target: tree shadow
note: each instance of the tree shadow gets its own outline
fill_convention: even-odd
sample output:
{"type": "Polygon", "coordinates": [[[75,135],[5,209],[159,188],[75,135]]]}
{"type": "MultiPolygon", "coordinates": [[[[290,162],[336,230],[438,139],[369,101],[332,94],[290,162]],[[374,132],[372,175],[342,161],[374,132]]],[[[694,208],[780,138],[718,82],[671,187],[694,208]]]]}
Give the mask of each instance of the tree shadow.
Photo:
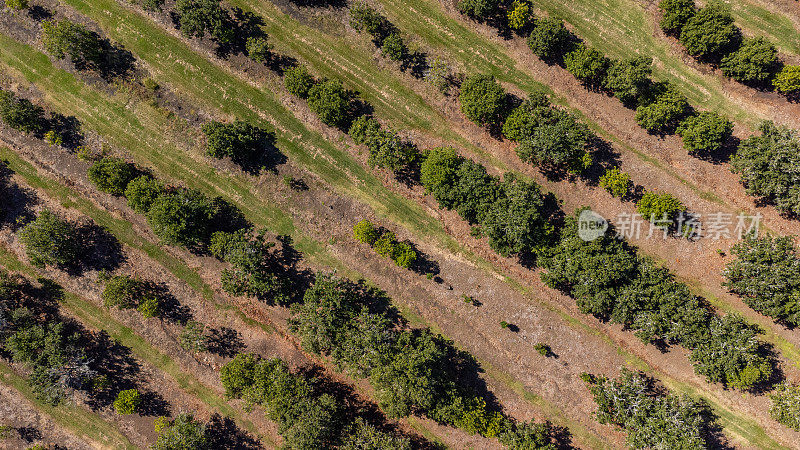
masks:
{"type": "Polygon", "coordinates": [[[108,81],[122,77],[127,77],[133,73],[136,61],[136,59],[132,53],[121,46],[113,44],[109,39],[103,39],[102,44],[104,59],[102,64],[99,69],[101,77],[108,81]]]}
{"type": "Polygon", "coordinates": [[[261,141],[262,146],[261,151],[250,155],[248,157],[236,158],[232,160],[244,171],[251,175],[256,175],[263,171],[268,171],[274,173],[277,171],[277,166],[284,164],[289,160],[276,146],[277,139],[275,133],[271,132],[264,132],[261,141]]]}
{"type": "Polygon", "coordinates": [[[440,267],[437,261],[430,258],[430,256],[419,250],[416,244],[409,241],[405,242],[416,252],[417,258],[411,268],[415,272],[422,275],[433,274],[429,276],[437,276],[440,272],[440,267]]]}
{"type": "Polygon", "coordinates": [[[429,68],[428,57],[427,53],[419,51],[415,51],[406,53],[401,60],[401,65],[400,67],[401,71],[408,71],[415,78],[420,79],[424,78],[426,72],[429,68]]]}
{"type": "Polygon", "coordinates": [[[168,322],[184,325],[193,318],[191,308],[183,305],[173,296],[166,284],[162,283],[157,283],[150,281],[144,281],[143,291],[155,296],[159,300],[160,317],[168,322]]]}
{"type": "Polygon", "coordinates": [[[207,337],[207,350],[211,353],[223,357],[233,357],[245,349],[245,345],[238,332],[234,329],[226,327],[211,329],[207,337]]]}
{"type": "Polygon", "coordinates": [[[277,236],[277,240],[280,244],[279,248],[273,253],[273,255],[278,266],[277,275],[288,280],[287,292],[288,296],[288,303],[294,303],[302,301],[303,296],[306,290],[314,283],[315,275],[311,269],[305,268],[300,268],[299,264],[303,258],[303,254],[294,248],[291,236],[285,235],[277,236]]]}
{"type": "Polygon", "coordinates": [[[316,8],[333,7],[331,8],[339,9],[347,6],[347,0],[288,0],[292,3],[299,7],[316,8]]]}
{"type": "Polygon", "coordinates": [[[100,409],[110,405],[114,402],[118,391],[135,388],[136,380],[140,373],[140,366],[129,348],[114,340],[103,330],[93,334],[89,340],[86,351],[87,356],[92,363],[92,368],[98,373],[87,392],[88,396],[87,404],[93,409],[100,409]]]}
{"type": "Polygon", "coordinates": [[[80,225],[76,231],[78,240],[81,244],[81,251],[76,265],[70,269],[75,273],[81,273],[86,270],[113,270],[126,260],[126,258],[122,251],[122,246],[114,235],[107,230],[93,223],[80,225]]]}
{"type": "Polygon", "coordinates": [[[233,419],[227,417],[223,417],[217,413],[213,413],[207,425],[206,434],[209,440],[209,448],[216,449],[249,450],[255,450],[264,448],[258,439],[238,427],[233,419]]]}
{"type": "Polygon", "coordinates": [[[62,141],[62,146],[70,150],[74,150],[83,144],[84,136],[81,130],[81,125],[79,120],[73,116],[67,116],[57,113],[51,113],[47,127],[61,137],[62,141]]]}
{"type": "Polygon", "coordinates": [[[14,231],[36,218],[36,216],[30,208],[38,201],[35,192],[31,189],[24,188],[10,181],[10,177],[13,172],[8,167],[6,161],[0,161],[0,192],[3,198],[3,206],[0,210],[0,226],[9,225],[14,231]]]}
{"type": "Polygon", "coordinates": [[[580,174],[581,179],[585,181],[590,186],[597,186],[600,179],[609,168],[620,166],[620,154],[613,147],[610,143],[597,136],[592,134],[587,146],[592,156],[592,165],[580,174]]]}
{"type": "Polygon", "coordinates": [[[39,429],[32,426],[24,426],[22,427],[16,428],[17,433],[20,439],[30,444],[43,438],[41,431],[39,429]]]}
{"type": "Polygon", "coordinates": [[[740,144],[740,139],[735,136],[730,136],[728,140],[723,145],[721,149],[715,152],[709,152],[693,154],[697,158],[711,163],[717,165],[729,162],[731,158],[736,152],[740,144]]]}
{"type": "Polygon", "coordinates": [[[265,63],[268,69],[272,71],[277,73],[278,75],[283,76],[285,71],[291,68],[295,67],[299,64],[298,60],[290,56],[274,53],[276,52],[270,52],[268,59],[265,63]]]}
{"type": "Polygon", "coordinates": [[[149,391],[140,392],[141,396],[141,402],[136,411],[142,416],[170,416],[171,410],[169,403],[157,392],[147,390],[149,391]]]}

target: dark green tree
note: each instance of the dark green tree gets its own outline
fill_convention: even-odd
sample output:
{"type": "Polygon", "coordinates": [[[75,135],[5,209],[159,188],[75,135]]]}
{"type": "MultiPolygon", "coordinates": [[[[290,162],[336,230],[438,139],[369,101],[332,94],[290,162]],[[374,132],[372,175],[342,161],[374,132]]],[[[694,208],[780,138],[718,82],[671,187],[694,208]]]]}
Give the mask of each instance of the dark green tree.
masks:
{"type": "Polygon", "coordinates": [[[541,93],[532,93],[523,103],[512,111],[505,120],[502,130],[504,136],[513,141],[520,141],[532,135],[535,129],[551,120],[554,114],[558,114],[556,109],[552,108],[546,95],[541,93]]]}
{"type": "Polygon", "coordinates": [[[782,382],[769,396],[772,401],[770,409],[770,415],[778,422],[797,431],[800,431],[800,386],[787,382],[782,382]]]}
{"type": "Polygon", "coordinates": [[[182,34],[189,37],[203,38],[207,33],[221,44],[230,44],[236,37],[237,29],[236,24],[228,12],[221,5],[219,0],[177,0],[175,6],[179,19],[179,26],[182,34]]]}
{"type": "Polygon", "coordinates": [[[745,38],[739,48],[721,59],[720,67],[724,75],[746,84],[764,85],[771,80],[780,67],[780,63],[775,46],[763,37],[745,38]]]}
{"type": "Polygon", "coordinates": [[[499,5],[499,0],[459,0],[457,7],[461,13],[477,20],[483,20],[488,19],[490,15],[496,11],[499,5]]]}
{"type": "Polygon", "coordinates": [[[116,157],[105,157],[95,162],[89,169],[87,174],[89,181],[93,183],[100,191],[119,196],[123,195],[126,191],[128,184],[140,174],[137,168],[133,164],[116,157]]]}
{"type": "Polygon", "coordinates": [[[118,275],[110,278],[105,284],[101,297],[106,307],[117,307],[122,309],[133,308],[137,306],[141,297],[145,294],[145,286],[143,282],[127,275],[118,275]]]}
{"type": "Polygon", "coordinates": [[[461,110],[469,120],[481,125],[496,124],[500,122],[503,118],[506,105],[507,95],[504,89],[495,79],[493,75],[487,75],[475,74],[466,78],[462,84],[459,98],[461,106],[461,110]]]}
{"type": "Polygon", "coordinates": [[[400,61],[407,55],[408,50],[406,45],[399,33],[393,32],[388,35],[383,41],[381,45],[381,50],[383,55],[394,61],[400,61]]]}
{"type": "Polygon", "coordinates": [[[178,245],[193,248],[207,242],[210,236],[212,222],[219,211],[218,205],[211,199],[199,192],[184,188],[177,188],[159,196],[152,204],[147,213],[147,219],[155,234],[166,243],[172,245],[178,245]]]}
{"type": "Polygon", "coordinates": [[[307,99],[309,107],[313,111],[320,117],[321,121],[327,125],[339,128],[343,128],[348,126],[352,115],[352,107],[351,102],[352,94],[345,89],[340,81],[336,80],[325,80],[316,84],[309,90],[307,99]]]}
{"type": "Polygon", "coordinates": [[[304,99],[308,98],[308,94],[315,83],[314,77],[309,72],[305,65],[299,65],[286,70],[284,77],[284,84],[287,90],[292,94],[304,99]]]}
{"type": "Polygon", "coordinates": [[[739,46],[741,39],[741,33],[734,23],[733,18],[728,7],[718,0],[714,0],[698,11],[683,27],[680,34],[680,40],[689,54],[701,59],[713,61],[718,61],[725,55],[733,51],[739,46]]]}
{"type": "Polygon", "coordinates": [[[42,23],[42,34],[43,44],[47,52],[59,59],[69,57],[77,67],[97,70],[104,66],[105,54],[104,43],[98,35],[84,26],[65,19],[59,21],[51,20],[42,23]]]}
{"type": "Polygon", "coordinates": [[[165,188],[161,182],[149,175],[141,175],[130,181],[125,189],[124,195],[127,198],[128,206],[138,213],[142,214],[146,214],[157,198],[166,192],[165,188]]]}
{"type": "Polygon", "coordinates": [[[694,0],[661,0],[659,6],[663,14],[662,18],[659,23],[662,29],[668,33],[678,35],[684,26],[696,13],[696,8],[694,0]]]}
{"type": "Polygon", "coordinates": [[[274,135],[269,131],[240,120],[236,120],[231,123],[224,123],[216,121],[209,122],[201,126],[207,140],[207,154],[215,158],[230,157],[233,161],[241,164],[255,160],[264,154],[268,147],[274,139],[274,135]]]}
{"type": "Polygon", "coordinates": [[[731,136],[733,129],[733,125],[731,121],[725,117],[713,112],[702,112],[697,115],[692,115],[681,121],[677,129],[677,134],[682,137],[684,148],[691,154],[712,154],[720,151],[731,136]]]}
{"type": "Polygon", "coordinates": [[[591,87],[597,87],[601,85],[606,75],[606,72],[610,64],[609,60],[601,53],[595,49],[585,45],[579,44],[571,51],[564,56],[564,63],[567,70],[580,81],[591,87]]]}
{"type": "Polygon", "coordinates": [[[516,151],[522,160],[543,166],[547,169],[557,169],[566,170],[572,173],[580,173],[591,165],[591,156],[587,153],[586,148],[592,135],[588,128],[571,114],[559,109],[554,109],[549,113],[550,117],[533,130],[530,135],[524,138],[517,147],[516,151]]]}
{"type": "Polygon", "coordinates": [[[609,68],[602,85],[606,89],[610,91],[626,105],[634,104],[647,90],[650,86],[651,82],[649,78],[651,74],[652,58],[641,56],[618,60],[614,61],[609,68]]]}
{"type": "Polygon", "coordinates": [[[195,420],[192,414],[186,413],[180,413],[175,419],[162,425],[157,422],[156,431],[158,435],[156,442],[153,447],[156,450],[211,450],[211,446],[210,441],[207,435],[207,426],[204,424],[195,420]]]}
{"type": "Polygon", "coordinates": [[[46,128],[46,121],[44,117],[44,110],[39,106],[32,104],[29,100],[22,98],[17,98],[11,93],[6,91],[0,90],[0,117],[7,126],[25,133],[40,134],[44,132],[46,128]]]}
{"type": "Polygon", "coordinates": [[[685,96],[672,87],[666,87],[661,93],[657,95],[653,101],[639,106],[636,111],[636,119],[640,126],[652,133],[671,133],[677,126],[680,121],[689,114],[690,110],[689,104],[685,96]]]}
{"type": "Polygon", "coordinates": [[[77,263],[80,255],[80,248],[81,244],[78,237],[76,226],[69,222],[61,219],[49,210],[44,209],[36,219],[25,226],[19,233],[20,240],[25,246],[26,252],[33,265],[40,266],[50,265],[63,268],[77,263]]]}
{"type": "Polygon", "coordinates": [[[573,35],[568,31],[561,20],[547,17],[549,18],[536,18],[534,21],[534,27],[531,33],[527,39],[527,43],[532,52],[546,62],[553,62],[557,60],[568,50],[573,39],[573,35]]]}
{"type": "Polygon", "coordinates": [[[800,93],[800,66],[796,65],[785,65],[782,70],[777,73],[773,81],[773,85],[777,91],[792,98],[797,97],[800,93]]]}

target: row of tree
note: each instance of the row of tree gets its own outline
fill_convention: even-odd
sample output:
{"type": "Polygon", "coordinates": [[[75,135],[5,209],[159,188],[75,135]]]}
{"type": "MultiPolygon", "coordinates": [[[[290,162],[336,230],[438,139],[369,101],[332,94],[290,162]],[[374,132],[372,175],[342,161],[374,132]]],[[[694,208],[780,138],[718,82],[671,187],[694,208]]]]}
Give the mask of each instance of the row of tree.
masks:
{"type": "Polygon", "coordinates": [[[387,18],[382,15],[375,9],[364,2],[352,5],[349,10],[351,27],[359,32],[365,32],[371,36],[375,45],[380,48],[383,55],[392,60],[396,61],[400,61],[408,55],[408,48],[399,31],[387,18]]]}
{"type": "Polygon", "coordinates": [[[396,265],[407,269],[412,267],[418,257],[417,253],[409,242],[402,242],[398,241],[394,233],[376,226],[369,221],[365,219],[358,222],[353,228],[353,235],[359,241],[367,244],[375,250],[375,252],[394,261],[396,265]]]}
{"type": "Polygon", "coordinates": [[[729,314],[722,317],[715,315],[702,299],[692,294],[688,286],[675,280],[668,270],[657,266],[651,261],[637,255],[635,250],[623,241],[606,235],[591,241],[584,241],[578,234],[577,216],[568,219],[558,244],[541,255],[540,263],[546,270],[542,279],[551,287],[563,290],[575,298],[581,311],[622,325],[631,330],[643,341],[664,345],[677,344],[691,350],[690,358],[697,373],[705,376],[708,381],[743,390],[752,389],[770,383],[776,362],[757,337],[761,329],[748,323],[739,315],[729,314]]]}
{"type": "Polygon", "coordinates": [[[595,402],[598,406],[597,417],[599,422],[613,424],[623,428],[627,433],[627,442],[633,448],[641,449],[674,448],[697,449],[716,448],[717,440],[715,435],[717,426],[714,415],[707,403],[684,396],[680,397],[664,390],[651,379],[643,374],[623,369],[619,378],[615,380],[585,374],[581,375],[589,385],[595,402]]]}
{"type": "Polygon", "coordinates": [[[763,37],[746,38],[735,24],[728,6],[718,1],[713,1],[698,9],[693,0],[663,0],[658,4],[663,14],[660,24],[664,31],[677,37],[690,55],[702,61],[718,65],[724,75],[743,83],[763,88],[774,88],[779,92],[791,97],[800,94],[800,66],[783,65],[779,59],[777,50],[773,44],[763,37]]]}

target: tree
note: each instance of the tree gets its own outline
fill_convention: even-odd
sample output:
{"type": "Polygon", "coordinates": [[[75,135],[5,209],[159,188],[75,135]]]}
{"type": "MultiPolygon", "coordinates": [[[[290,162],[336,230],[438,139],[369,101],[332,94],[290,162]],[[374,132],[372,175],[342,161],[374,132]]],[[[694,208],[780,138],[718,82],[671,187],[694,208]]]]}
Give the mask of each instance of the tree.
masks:
{"type": "Polygon", "coordinates": [[[636,119],[639,124],[649,132],[654,133],[668,133],[675,129],[678,124],[690,111],[690,107],[685,96],[672,87],[666,87],[652,102],[639,106],[636,111],[636,119]]]}
{"type": "Polygon", "coordinates": [[[748,324],[740,314],[730,313],[723,317],[713,317],[708,328],[708,337],[706,341],[692,350],[690,360],[694,363],[696,372],[705,376],[710,381],[719,383],[742,390],[748,390],[760,384],[767,382],[772,376],[772,363],[765,354],[757,337],[761,333],[761,329],[756,325],[748,324]]]}
{"type": "Polygon", "coordinates": [[[377,166],[397,172],[407,169],[416,163],[419,155],[413,144],[405,141],[394,131],[381,129],[380,123],[371,116],[361,116],[352,123],[348,132],[356,144],[366,144],[369,150],[368,164],[373,167],[377,166]]]}
{"type": "Polygon", "coordinates": [[[382,41],[381,50],[383,55],[394,61],[399,61],[404,58],[408,51],[407,46],[398,32],[392,32],[382,41]]]}
{"type": "Polygon", "coordinates": [[[741,40],[741,32],[736,26],[728,7],[718,0],[714,0],[698,11],[683,27],[680,34],[680,40],[690,55],[706,60],[717,61],[725,55],[736,49],[741,40]]]}
{"type": "Polygon", "coordinates": [[[408,438],[397,436],[380,430],[374,426],[366,422],[363,418],[359,417],[354,421],[346,435],[345,442],[339,448],[343,450],[412,450],[412,444],[408,438]]]}
{"type": "Polygon", "coordinates": [[[45,208],[38,217],[23,228],[19,233],[20,240],[25,246],[26,252],[32,263],[36,266],[52,265],[58,267],[65,267],[77,263],[80,255],[80,244],[75,225],[60,218],[45,208]]]}
{"type": "Polygon", "coordinates": [[[662,10],[663,16],[659,23],[662,29],[666,32],[672,34],[679,35],[684,26],[696,13],[696,9],[694,0],[661,0],[658,6],[662,10]]]}
{"type": "Polygon", "coordinates": [[[51,20],[42,22],[42,37],[45,50],[53,56],[59,59],[69,57],[78,68],[86,68],[94,70],[100,69],[103,65],[105,57],[104,43],[98,35],[82,25],[64,19],[59,21],[51,20]]]}
{"type": "Polygon", "coordinates": [[[292,94],[304,99],[308,98],[308,93],[315,84],[314,77],[309,72],[305,65],[299,65],[286,70],[284,77],[284,84],[287,90],[292,94]]]}
{"type": "Polygon", "coordinates": [[[141,281],[126,275],[117,275],[106,281],[101,297],[106,307],[117,307],[123,309],[136,307],[140,299],[144,293],[145,286],[141,281]]]}
{"type": "Polygon", "coordinates": [[[180,30],[183,35],[189,37],[203,38],[207,32],[221,44],[230,44],[236,37],[236,24],[229,14],[220,4],[220,0],[177,0],[175,6],[178,16],[180,30]]]}
{"type": "Polygon", "coordinates": [[[738,257],[726,266],[722,274],[726,280],[723,284],[732,292],[741,296],[743,301],[753,309],[776,320],[795,326],[800,325],[800,262],[800,258],[796,252],[792,238],[787,236],[774,238],[769,236],[757,237],[750,235],[732,247],[731,253],[738,257]]]}
{"type": "Polygon", "coordinates": [[[207,242],[210,236],[211,224],[218,212],[218,205],[213,201],[198,191],[182,188],[177,188],[161,195],[153,201],[147,213],[147,220],[156,235],[166,243],[172,245],[179,245],[191,248],[207,242]]]}
{"type": "Polygon", "coordinates": [[[591,165],[591,156],[586,152],[586,148],[592,135],[587,126],[577,120],[571,113],[558,109],[554,109],[549,113],[550,117],[543,123],[532,130],[531,134],[522,140],[516,151],[522,160],[550,168],[554,168],[566,170],[571,173],[580,173],[591,165]]]}
{"type": "Polygon", "coordinates": [[[373,245],[374,250],[380,255],[391,259],[400,267],[407,269],[411,267],[416,260],[418,256],[415,250],[407,242],[399,242],[393,232],[386,231],[377,239],[373,245]]]}
{"type": "Polygon", "coordinates": [[[28,0],[5,0],[5,5],[10,8],[16,10],[20,11],[28,8],[28,0]]]}
{"type": "Polygon", "coordinates": [[[702,112],[697,115],[692,115],[680,122],[677,128],[677,134],[682,137],[684,148],[691,154],[712,154],[720,151],[732,134],[733,128],[732,122],[725,117],[713,112],[702,112]]]}
{"type": "Polygon", "coordinates": [[[206,351],[208,347],[208,338],[205,334],[205,325],[199,322],[193,320],[189,320],[184,327],[179,336],[179,343],[181,347],[190,352],[198,353],[206,351]]]}
{"type": "Polygon", "coordinates": [[[645,94],[651,83],[650,79],[652,62],[652,58],[641,56],[618,60],[614,61],[611,65],[602,84],[604,88],[612,92],[624,104],[629,105],[633,103],[645,94]]]}
{"type": "Polygon", "coordinates": [[[377,241],[380,236],[379,229],[373,225],[370,221],[365,219],[358,222],[353,228],[353,233],[355,238],[359,241],[367,244],[371,246],[377,241]]]}
{"type": "Polygon", "coordinates": [[[535,129],[551,120],[554,115],[558,114],[556,109],[551,107],[548,97],[544,94],[539,92],[534,92],[519,106],[512,111],[505,120],[502,130],[503,135],[508,139],[518,142],[532,135],[535,129]]]}
{"type": "Polygon", "coordinates": [[[767,121],[760,125],[761,136],[755,135],[742,141],[731,159],[731,171],[739,174],[748,194],[757,196],[773,202],[780,211],[793,214],[800,214],[800,139],[794,131],[767,121]]]}
{"type": "Polygon", "coordinates": [[[477,20],[485,20],[494,12],[495,12],[499,5],[499,0],[459,0],[457,7],[461,13],[477,20]]]}
{"type": "Polygon", "coordinates": [[[357,32],[365,31],[374,38],[377,42],[381,42],[384,36],[391,27],[386,18],[381,15],[377,10],[365,3],[359,2],[351,6],[349,10],[350,16],[350,24],[357,32]]]}
{"type": "Polygon", "coordinates": [[[685,206],[675,197],[669,193],[646,192],[637,203],[637,212],[643,217],[654,223],[659,221],[670,222],[674,221],[680,212],[685,211],[685,206]]]}
{"type": "Polygon", "coordinates": [[[550,222],[550,218],[546,211],[545,198],[535,181],[527,182],[518,179],[511,174],[507,174],[502,184],[502,188],[505,195],[492,205],[482,223],[482,230],[489,239],[489,243],[493,250],[504,256],[515,254],[532,254],[545,246],[552,244],[552,239],[555,234],[555,228],[550,222]]]}
{"type": "Polygon", "coordinates": [[[575,77],[587,85],[594,87],[601,85],[604,79],[610,61],[601,53],[595,49],[582,44],[579,44],[571,51],[564,56],[564,61],[566,69],[575,77]]]}
{"type": "Polygon", "coordinates": [[[330,126],[341,128],[348,126],[352,112],[351,100],[352,94],[345,89],[340,81],[336,80],[325,80],[316,84],[309,90],[307,99],[310,109],[318,115],[323,123],[330,126]]]}
{"type": "Polygon", "coordinates": [[[119,392],[113,404],[114,409],[118,414],[125,415],[135,414],[142,400],[141,395],[136,389],[127,389],[119,392]]]}
{"type": "Polygon", "coordinates": [[[263,63],[268,61],[270,57],[270,51],[272,47],[266,36],[260,35],[262,36],[251,36],[246,39],[245,49],[249,58],[258,63],[263,63]]]}
{"type": "Polygon", "coordinates": [[[512,450],[524,450],[528,449],[545,450],[555,450],[558,448],[553,441],[551,427],[549,423],[535,423],[532,421],[515,425],[504,431],[499,438],[501,443],[512,450]]]}
{"type": "Polygon", "coordinates": [[[573,38],[572,34],[567,30],[562,21],[554,18],[547,17],[534,19],[534,27],[527,40],[527,44],[534,54],[546,62],[551,62],[555,61],[563,55],[567,50],[573,38]]]}
{"type": "Polygon", "coordinates": [[[503,88],[495,79],[493,75],[487,75],[475,74],[466,78],[462,84],[459,98],[461,105],[461,110],[468,119],[480,125],[495,124],[502,120],[506,104],[506,99],[507,95],[503,88]]]}
{"type": "Polygon", "coordinates": [[[777,386],[775,390],[769,396],[772,401],[770,409],[770,415],[778,422],[797,431],[800,431],[800,386],[787,382],[783,382],[777,386]]]}
{"type": "Polygon", "coordinates": [[[745,38],[738,49],[722,58],[720,66],[724,75],[746,84],[765,85],[775,74],[779,68],[780,63],[775,46],[762,36],[754,38],[745,38]]]}
{"type": "Polygon", "coordinates": [[[773,81],[773,84],[776,90],[781,93],[790,97],[797,96],[800,92],[800,65],[785,65],[776,75],[773,81]]]}
{"type": "Polygon", "coordinates": [[[11,93],[6,91],[0,90],[0,117],[7,126],[25,133],[38,134],[44,132],[46,125],[43,108],[32,104],[29,100],[22,98],[18,99],[11,93]]]}
{"type": "Polygon", "coordinates": [[[612,196],[622,198],[627,195],[630,190],[632,183],[630,175],[622,171],[617,167],[606,170],[604,174],[599,180],[599,185],[608,191],[612,196]]]}
{"type": "Polygon", "coordinates": [[[129,183],[135,178],[141,174],[134,165],[119,158],[113,157],[104,157],[96,162],[88,169],[88,178],[99,190],[116,196],[120,196],[124,194],[129,183]]]}
{"type": "Polygon", "coordinates": [[[519,30],[525,27],[530,23],[532,18],[531,6],[528,0],[514,0],[512,7],[507,14],[508,24],[511,29],[515,30],[519,30]]]}
{"type": "Polygon", "coordinates": [[[166,192],[165,188],[161,182],[149,175],[140,175],[129,182],[126,187],[124,194],[128,202],[128,206],[138,213],[146,215],[155,200],[166,192]]]}
{"type": "Polygon", "coordinates": [[[208,122],[201,127],[207,139],[207,146],[206,151],[208,155],[218,159],[229,156],[234,162],[241,164],[254,160],[263,154],[274,138],[273,134],[265,129],[250,124],[240,120],[236,120],[228,124],[216,121],[208,122]]]}
{"type": "Polygon", "coordinates": [[[153,295],[148,296],[143,298],[139,303],[137,310],[142,314],[144,318],[149,318],[158,317],[161,313],[161,303],[158,297],[153,295]]]}
{"type": "Polygon", "coordinates": [[[207,429],[206,425],[199,422],[194,419],[193,415],[186,413],[180,413],[170,424],[156,428],[158,435],[156,442],[153,448],[156,450],[211,450],[210,440],[207,435],[207,429]]]}

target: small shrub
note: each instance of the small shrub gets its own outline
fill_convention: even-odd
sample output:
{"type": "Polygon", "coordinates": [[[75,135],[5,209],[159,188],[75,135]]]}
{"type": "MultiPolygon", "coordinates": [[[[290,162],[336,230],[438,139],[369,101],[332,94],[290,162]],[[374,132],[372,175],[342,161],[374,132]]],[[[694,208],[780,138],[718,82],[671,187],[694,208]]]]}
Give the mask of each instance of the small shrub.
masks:
{"type": "Polygon", "coordinates": [[[379,229],[375,227],[372,223],[365,219],[358,222],[353,228],[354,237],[359,241],[367,244],[371,246],[378,240],[379,236],[379,229]]]}
{"type": "Polygon", "coordinates": [[[136,307],[143,292],[144,286],[142,282],[127,275],[117,275],[109,279],[106,283],[101,296],[105,306],[109,308],[116,307],[123,309],[136,307]]]}
{"type": "Polygon", "coordinates": [[[188,351],[197,353],[206,351],[208,347],[208,339],[205,333],[205,325],[199,322],[193,320],[189,320],[182,331],[179,336],[179,343],[181,347],[188,351]]]}
{"type": "Polygon", "coordinates": [[[161,313],[161,308],[159,299],[155,296],[150,296],[146,297],[138,304],[137,310],[142,314],[144,318],[149,318],[158,317],[161,313]]]}
{"type": "Polygon", "coordinates": [[[44,110],[39,106],[35,105],[28,100],[23,98],[18,99],[11,93],[6,91],[0,90],[0,117],[6,125],[21,132],[38,135],[44,131],[45,125],[44,110]]]}
{"type": "Polygon", "coordinates": [[[643,217],[654,222],[663,220],[668,221],[674,221],[679,213],[685,210],[685,206],[675,197],[669,193],[664,193],[646,192],[637,204],[637,212],[643,217]]]}
{"type": "Polygon", "coordinates": [[[53,130],[49,130],[49,131],[45,133],[44,138],[45,142],[49,145],[59,147],[63,145],[63,137],[59,134],[53,130]]]}
{"type": "Polygon", "coordinates": [[[616,167],[608,169],[606,171],[599,181],[599,185],[608,191],[612,196],[622,198],[628,193],[632,185],[632,183],[630,175],[621,171],[619,168],[616,167]]]}
{"type": "Polygon", "coordinates": [[[350,24],[355,30],[359,32],[363,31],[367,33],[377,40],[379,40],[387,28],[386,20],[377,10],[363,2],[357,3],[350,7],[349,11],[350,15],[350,24]]]}
{"type": "Polygon", "coordinates": [[[246,52],[249,58],[258,63],[263,63],[269,60],[270,55],[270,51],[272,47],[265,36],[249,36],[246,42],[246,52]]]}
{"type": "Polygon", "coordinates": [[[406,45],[399,33],[393,32],[384,39],[381,48],[382,54],[390,59],[394,61],[401,61],[407,53],[408,50],[406,45]]]}
{"type": "Polygon", "coordinates": [[[773,393],[769,394],[772,404],[770,408],[770,415],[778,422],[796,431],[800,431],[800,386],[787,382],[779,384],[773,393]]]}
{"type": "Polygon", "coordinates": [[[549,346],[543,343],[538,343],[534,345],[534,349],[541,355],[546,357],[550,355],[551,354],[551,350],[549,346]]]}
{"type": "Polygon", "coordinates": [[[140,393],[135,389],[127,389],[119,392],[113,404],[115,411],[119,414],[124,415],[128,415],[136,413],[138,408],[142,401],[140,393]]]}
{"type": "Polygon", "coordinates": [[[685,148],[690,154],[713,153],[720,151],[732,134],[733,128],[732,122],[726,118],[714,112],[702,112],[698,115],[693,115],[681,121],[677,129],[677,134],[681,136],[685,148]]]}
{"type": "Polygon", "coordinates": [[[424,74],[424,79],[442,93],[446,93],[450,86],[451,73],[450,66],[446,61],[438,57],[434,57],[433,59],[428,61],[428,66],[424,74]]]}
{"type": "Polygon", "coordinates": [[[148,11],[155,12],[161,11],[164,5],[165,0],[142,0],[142,8],[148,11]]]}
{"type": "Polygon", "coordinates": [[[305,65],[300,65],[285,71],[284,78],[284,84],[288,92],[301,98],[304,99],[308,98],[308,94],[315,83],[314,77],[309,72],[305,65]]]}
{"type": "Polygon", "coordinates": [[[211,157],[219,159],[229,157],[235,162],[242,164],[256,159],[264,154],[274,137],[272,133],[262,128],[240,120],[236,120],[231,123],[224,123],[216,121],[210,121],[202,126],[202,130],[207,139],[206,153],[211,157]]]}
{"type": "Polygon", "coordinates": [[[457,7],[461,13],[466,15],[474,19],[482,20],[487,18],[498,8],[499,0],[460,0],[457,5],[457,7]]]}
{"type": "Polygon", "coordinates": [[[111,157],[104,157],[93,164],[88,171],[88,178],[99,190],[113,195],[120,196],[124,194],[129,183],[140,174],[134,165],[119,158],[111,157]]]}
{"type": "Polygon", "coordinates": [[[146,214],[152,205],[158,197],[165,193],[165,188],[159,181],[148,175],[141,175],[128,183],[124,193],[128,202],[128,206],[138,213],[142,214],[146,214]]]}
{"type": "Polygon", "coordinates": [[[160,85],[153,79],[149,77],[145,78],[142,82],[143,87],[145,87],[148,91],[153,92],[154,92],[160,89],[160,85]]]}
{"type": "Polygon", "coordinates": [[[508,329],[510,325],[508,322],[504,321],[500,321],[499,323],[502,329],[508,329]]]}
{"type": "Polygon", "coordinates": [[[29,3],[28,0],[5,0],[5,5],[10,8],[16,10],[20,11],[28,8],[29,3]]]}
{"type": "Polygon", "coordinates": [[[561,57],[568,49],[573,36],[566,28],[561,20],[550,18],[538,18],[534,20],[534,27],[531,33],[527,39],[527,43],[532,52],[546,62],[552,62],[561,57]]]}
{"type": "Polygon", "coordinates": [[[100,155],[89,147],[87,146],[81,146],[76,149],[76,155],[79,160],[86,162],[94,162],[100,159],[100,155]]]}
{"type": "Polygon", "coordinates": [[[46,51],[56,58],[61,59],[68,57],[80,68],[86,68],[94,70],[100,69],[104,65],[105,52],[103,43],[99,36],[83,25],[75,23],[66,19],[58,21],[52,20],[42,22],[42,40],[46,51]]]}
{"type": "Polygon", "coordinates": [[[773,85],[779,93],[789,96],[797,96],[800,92],[800,65],[785,65],[782,70],[777,73],[773,81],[773,85]]]}
{"type": "Polygon", "coordinates": [[[506,92],[502,87],[495,79],[493,75],[486,75],[476,74],[468,77],[461,85],[461,92],[459,97],[462,111],[468,119],[481,125],[494,124],[502,120],[504,111],[506,104],[506,92]]]}
{"type": "Polygon", "coordinates": [[[512,7],[509,11],[507,16],[508,20],[508,24],[511,29],[519,30],[527,26],[530,22],[532,18],[531,6],[528,0],[514,0],[512,7]]]}

